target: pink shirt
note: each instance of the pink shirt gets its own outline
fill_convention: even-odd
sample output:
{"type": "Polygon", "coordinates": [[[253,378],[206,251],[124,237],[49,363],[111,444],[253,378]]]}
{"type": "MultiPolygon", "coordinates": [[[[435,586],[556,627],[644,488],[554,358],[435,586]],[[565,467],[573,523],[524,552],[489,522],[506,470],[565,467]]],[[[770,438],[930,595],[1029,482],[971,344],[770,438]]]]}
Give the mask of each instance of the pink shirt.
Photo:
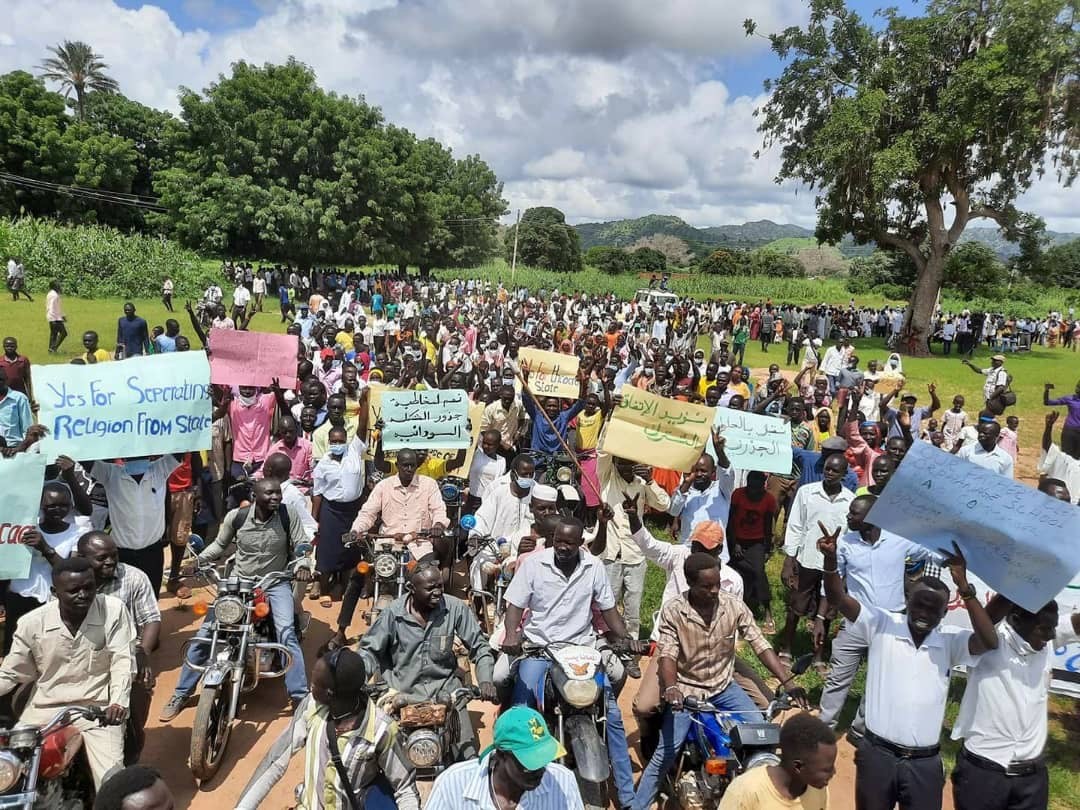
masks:
{"type": "Polygon", "coordinates": [[[1006,427],[1001,428],[998,445],[1010,455],[1015,463],[1017,459],[1018,449],[1018,436],[1016,432],[1006,427]]]}
{"type": "MultiPolygon", "coordinates": [[[[291,474],[293,479],[311,480],[313,467],[313,451],[312,444],[309,440],[298,436],[295,444],[291,449],[281,440],[273,443],[268,450],[267,457],[276,453],[280,453],[289,457],[292,463],[291,474]]],[[[299,489],[306,494],[309,487],[300,486],[299,489]]]]}
{"type": "Polygon", "coordinates": [[[233,399],[230,403],[228,412],[231,424],[233,439],[233,459],[238,462],[261,461],[266,459],[270,445],[272,419],[276,405],[275,394],[266,393],[256,396],[254,404],[249,407],[242,404],[239,399],[233,399]]]}
{"type": "MultiPolygon", "coordinates": [[[[436,522],[446,527],[449,523],[445,506],[437,483],[434,479],[417,474],[408,487],[403,486],[398,475],[385,478],[372,489],[353,526],[354,532],[364,533],[373,527],[381,515],[382,531],[388,534],[412,533],[431,528],[436,522]]],[[[418,541],[407,544],[409,551],[416,560],[432,552],[433,546],[429,539],[422,538],[418,541]]]]}
{"type": "Polygon", "coordinates": [[[50,290],[46,297],[46,317],[48,322],[64,321],[64,315],[60,295],[54,290],[50,290]]]}

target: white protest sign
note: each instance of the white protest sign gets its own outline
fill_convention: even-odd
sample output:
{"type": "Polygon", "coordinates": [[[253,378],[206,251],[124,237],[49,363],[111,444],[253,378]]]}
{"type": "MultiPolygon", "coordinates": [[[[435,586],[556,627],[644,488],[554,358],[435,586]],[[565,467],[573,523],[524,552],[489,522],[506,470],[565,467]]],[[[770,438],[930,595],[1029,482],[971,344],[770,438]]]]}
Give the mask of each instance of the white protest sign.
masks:
{"type": "Polygon", "coordinates": [[[469,447],[471,434],[469,427],[469,402],[467,393],[461,389],[433,390],[384,391],[381,398],[382,438],[384,450],[396,450],[407,447],[463,449],[469,447]]]}
{"type": "Polygon", "coordinates": [[[951,548],[954,540],[963,551],[970,571],[1014,602],[1033,612],[1060,593],[1080,570],[1080,509],[923,442],[914,442],[870,512],[867,521],[934,550],[951,548]]]}
{"type": "MultiPolygon", "coordinates": [[[[724,440],[724,450],[734,469],[760,471],[790,475],[792,468],[791,428],[787,422],[777,417],[746,412],[729,408],[717,407],[713,425],[720,429],[724,440]]],[[[709,445],[710,455],[716,456],[709,445]]]]}
{"type": "Polygon", "coordinates": [[[210,448],[211,441],[212,407],[210,395],[210,367],[206,355],[199,350],[140,357],[82,366],[64,365],[33,366],[34,395],[40,404],[39,420],[49,431],[41,447],[51,461],[60,453],[82,461],[177,453],[210,448]]]}
{"type": "Polygon", "coordinates": [[[577,399],[580,392],[580,386],[577,377],[579,370],[579,359],[575,356],[550,352],[528,347],[519,348],[518,358],[523,369],[527,368],[529,372],[529,387],[535,395],[577,399]]]}

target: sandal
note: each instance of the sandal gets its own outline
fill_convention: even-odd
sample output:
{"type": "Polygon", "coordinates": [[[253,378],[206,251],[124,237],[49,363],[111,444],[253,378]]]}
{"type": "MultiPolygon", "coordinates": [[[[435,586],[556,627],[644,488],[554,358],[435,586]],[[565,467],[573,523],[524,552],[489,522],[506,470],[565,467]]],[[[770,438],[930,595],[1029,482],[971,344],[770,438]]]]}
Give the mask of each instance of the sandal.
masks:
{"type": "Polygon", "coordinates": [[[768,619],[763,623],[762,630],[763,634],[768,635],[774,635],[777,631],[774,619],[768,619]]]}
{"type": "Polygon", "coordinates": [[[331,594],[327,594],[320,597],[319,602],[320,607],[325,608],[332,608],[333,604],[333,600],[331,594]]]}
{"type": "Polygon", "coordinates": [[[166,591],[181,600],[191,599],[192,591],[188,586],[184,585],[180,579],[170,579],[166,585],[166,591]]]}
{"type": "Polygon", "coordinates": [[[321,593],[321,588],[319,583],[316,579],[311,585],[308,594],[308,598],[312,600],[316,600],[320,599],[321,593]]]}
{"type": "Polygon", "coordinates": [[[793,657],[791,653],[787,651],[782,651],[777,653],[778,657],[782,663],[786,666],[790,666],[793,661],[793,657]]]}

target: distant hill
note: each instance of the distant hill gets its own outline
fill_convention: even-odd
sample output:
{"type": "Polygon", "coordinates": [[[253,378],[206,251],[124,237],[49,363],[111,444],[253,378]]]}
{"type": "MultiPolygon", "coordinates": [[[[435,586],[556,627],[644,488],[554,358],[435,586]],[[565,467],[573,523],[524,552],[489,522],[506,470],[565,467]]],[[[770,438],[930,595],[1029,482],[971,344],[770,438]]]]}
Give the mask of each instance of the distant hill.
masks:
{"type": "MultiPolygon", "coordinates": [[[[736,248],[750,250],[776,243],[775,247],[786,252],[816,244],[812,230],[791,224],[781,224],[766,220],[747,222],[740,225],[727,225],[699,228],[690,225],[678,217],[665,215],[650,215],[639,218],[607,222],[585,223],[574,226],[580,235],[582,250],[598,245],[625,247],[644,237],[659,233],[671,235],[685,240],[696,255],[704,255],[718,248],[736,248]]],[[[960,241],[978,241],[988,245],[1002,258],[1008,258],[1019,252],[1018,246],[1005,240],[996,228],[968,228],[960,241]]],[[[837,248],[844,258],[869,255],[876,249],[874,245],[855,245],[849,236],[837,248]]],[[[1080,234],[1047,231],[1051,246],[1080,238],[1080,234]]]]}

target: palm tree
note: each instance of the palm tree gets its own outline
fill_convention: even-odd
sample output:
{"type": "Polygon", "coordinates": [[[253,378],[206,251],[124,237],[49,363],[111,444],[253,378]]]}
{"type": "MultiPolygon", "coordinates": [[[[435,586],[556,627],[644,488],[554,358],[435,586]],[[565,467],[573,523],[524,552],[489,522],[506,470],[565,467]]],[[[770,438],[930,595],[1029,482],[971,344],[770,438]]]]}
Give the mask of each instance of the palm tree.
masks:
{"type": "Polygon", "coordinates": [[[41,77],[45,79],[58,82],[68,98],[73,90],[75,92],[77,113],[80,120],[85,118],[84,102],[87,91],[111,93],[118,92],[119,84],[104,72],[109,66],[101,61],[102,57],[94,52],[89,44],[81,41],[64,41],[61,45],[48,48],[55,55],[43,61],[41,77]]]}

